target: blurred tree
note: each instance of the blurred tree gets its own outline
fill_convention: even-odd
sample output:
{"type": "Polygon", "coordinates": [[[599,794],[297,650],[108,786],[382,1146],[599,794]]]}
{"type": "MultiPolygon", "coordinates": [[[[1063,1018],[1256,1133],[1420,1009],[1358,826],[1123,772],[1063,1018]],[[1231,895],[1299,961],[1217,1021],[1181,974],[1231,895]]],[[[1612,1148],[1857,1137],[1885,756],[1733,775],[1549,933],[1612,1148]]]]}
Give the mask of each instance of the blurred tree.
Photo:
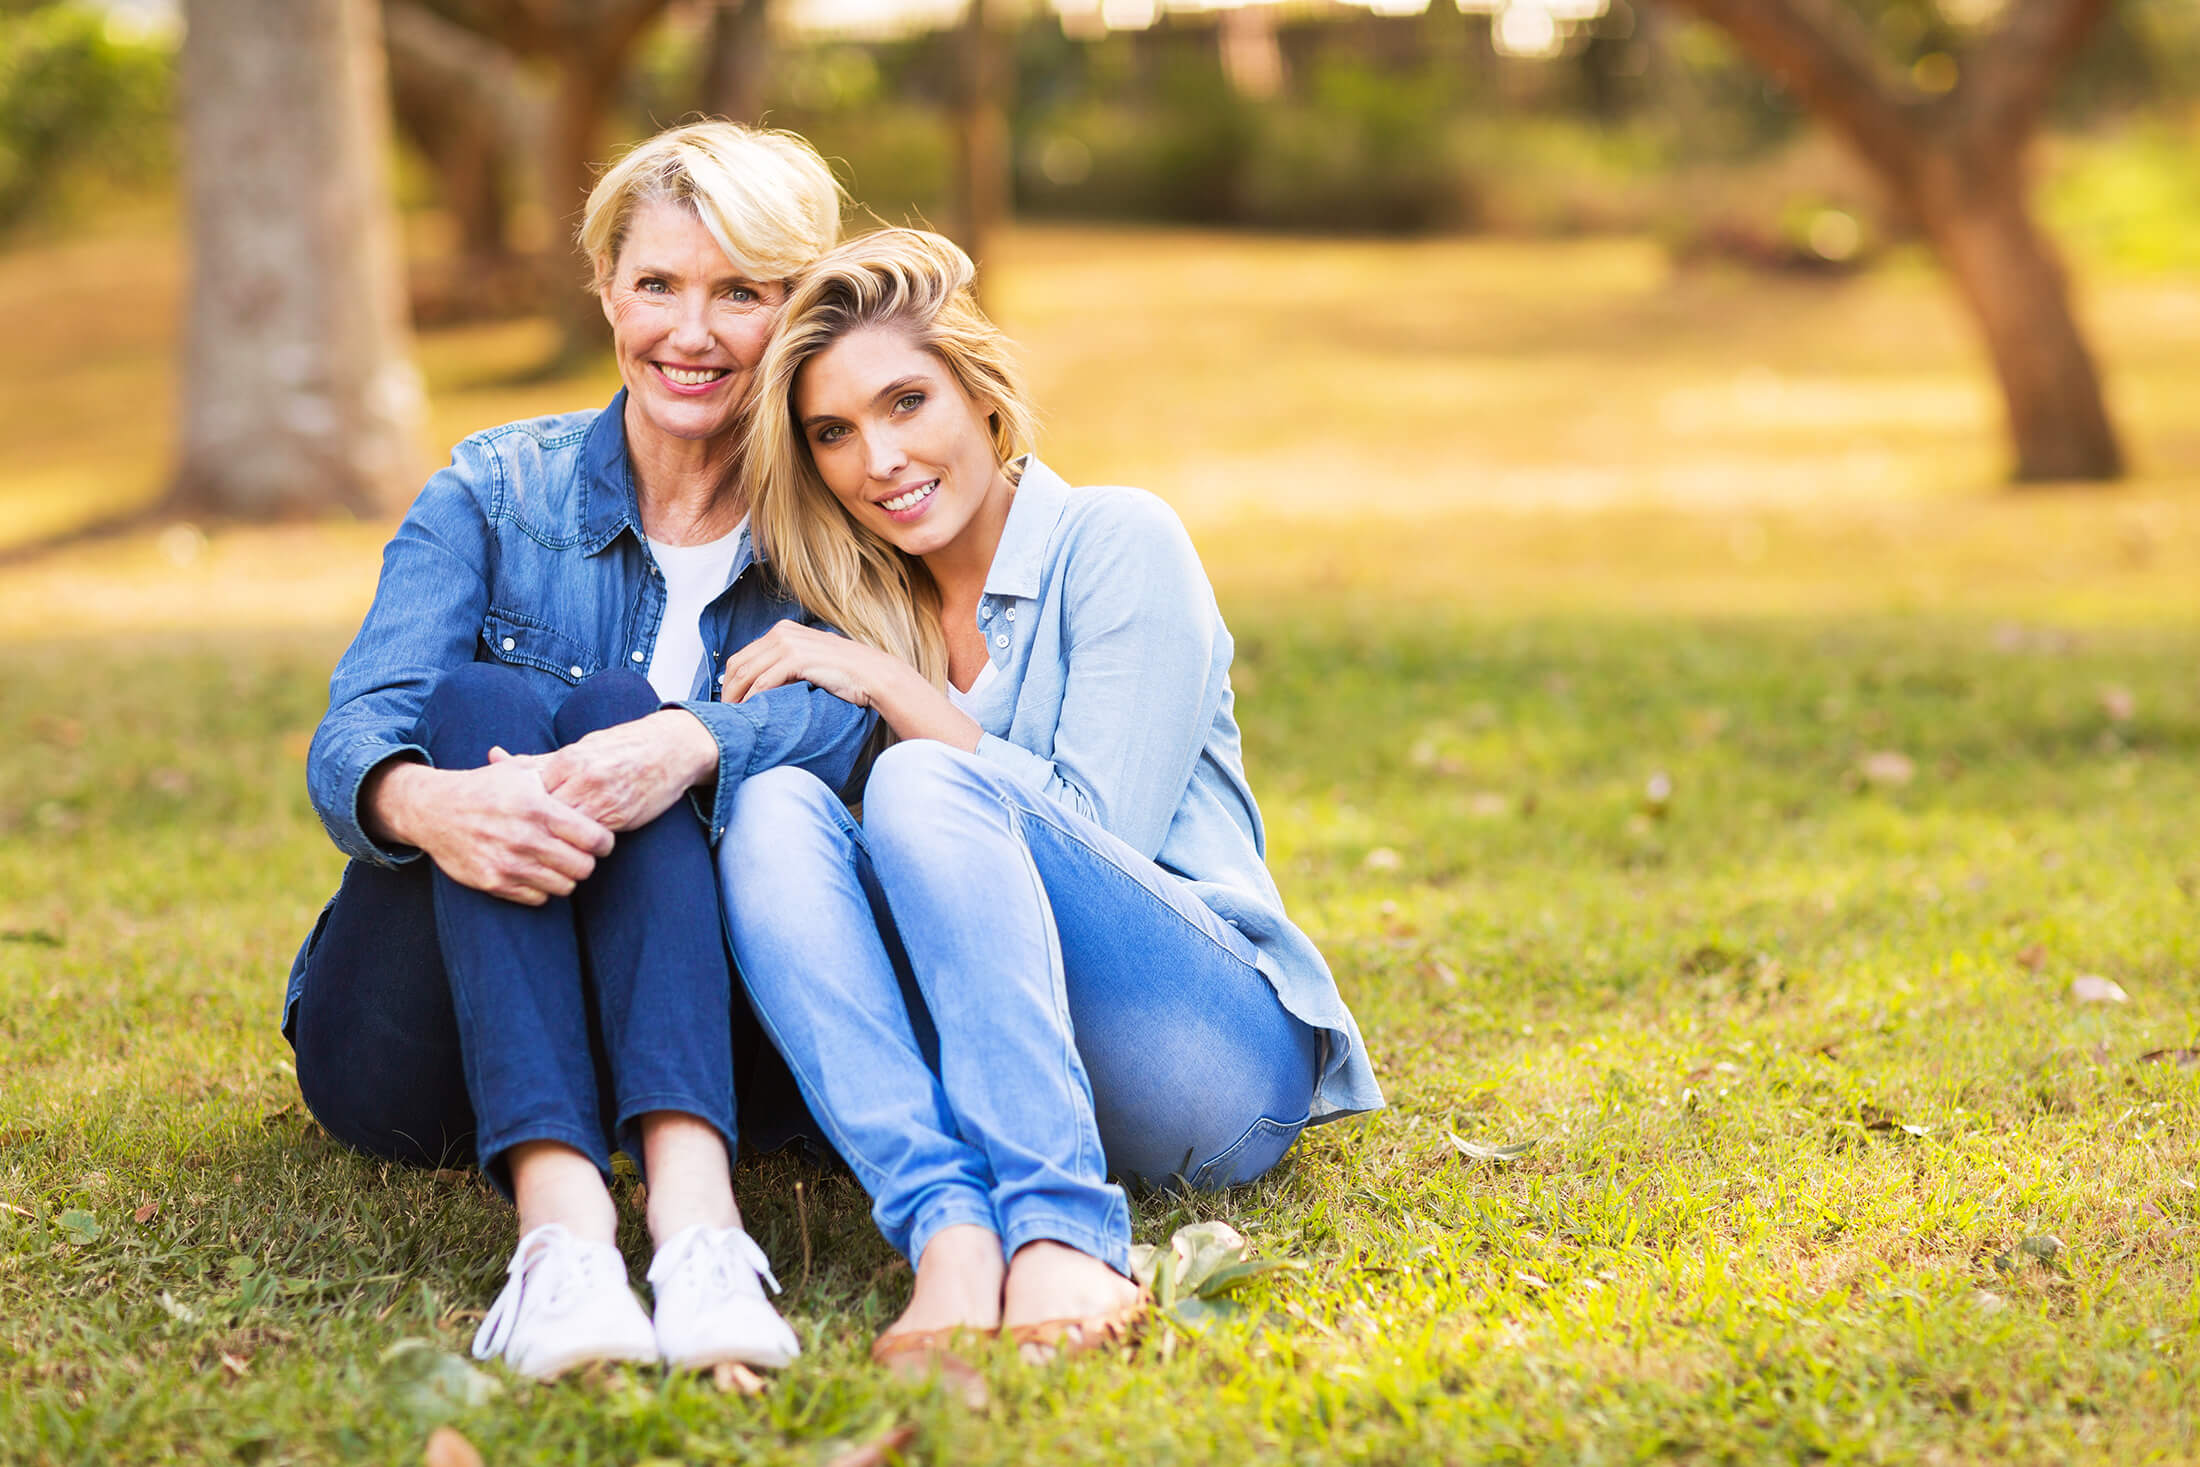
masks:
{"type": "Polygon", "coordinates": [[[124,188],[144,186],[166,170],[172,59],[157,45],[115,39],[103,14],[79,4],[26,4],[24,0],[0,0],[0,231],[65,214],[86,181],[124,188]]]}
{"type": "Polygon", "coordinates": [[[992,16],[993,0],[968,0],[958,39],[955,196],[952,234],[980,268],[980,289],[983,294],[987,249],[1006,213],[1010,187],[1010,150],[1007,96],[1013,76],[1004,58],[1002,39],[992,16]]]}
{"type": "Polygon", "coordinates": [[[526,271],[511,235],[511,218],[521,170],[540,120],[520,79],[517,59],[506,49],[410,0],[386,0],[383,9],[394,112],[399,126],[436,174],[438,194],[456,225],[461,274],[490,284],[492,296],[510,295],[509,282],[526,271]]]}
{"type": "Polygon", "coordinates": [[[698,112],[753,124],[762,122],[766,108],[766,82],[772,58],[770,0],[714,0],[696,91],[698,112]]]}
{"type": "Polygon", "coordinates": [[[387,117],[380,21],[374,0],[185,0],[180,82],[192,272],[182,353],[182,437],[170,500],[189,511],[258,518],[339,508],[367,514],[399,502],[415,487],[413,441],[422,396],[411,364],[387,167],[387,117]]]}
{"type": "Polygon", "coordinates": [[[2115,479],[2122,471],[2121,453],[2104,404],[2098,373],[2073,311],[2064,271],[2030,213],[2023,155],[2055,82],[2113,0],[1983,0],[1964,9],[1985,18],[1968,45],[1926,52],[1900,77],[1876,48],[1874,30],[1840,0],[1669,0],[1720,27],[1741,51],[1851,145],[1922,229],[1982,330],[2003,392],[2018,482],[2115,479]]]}
{"type": "Polygon", "coordinates": [[[549,270],[550,308],[559,324],[561,341],[556,366],[597,354],[609,340],[609,329],[594,295],[580,288],[587,279],[587,266],[573,243],[587,196],[608,145],[607,122],[641,41],[666,10],[671,0],[418,0],[440,16],[492,40],[519,56],[548,62],[556,75],[542,161],[545,206],[572,268],[549,270]]]}

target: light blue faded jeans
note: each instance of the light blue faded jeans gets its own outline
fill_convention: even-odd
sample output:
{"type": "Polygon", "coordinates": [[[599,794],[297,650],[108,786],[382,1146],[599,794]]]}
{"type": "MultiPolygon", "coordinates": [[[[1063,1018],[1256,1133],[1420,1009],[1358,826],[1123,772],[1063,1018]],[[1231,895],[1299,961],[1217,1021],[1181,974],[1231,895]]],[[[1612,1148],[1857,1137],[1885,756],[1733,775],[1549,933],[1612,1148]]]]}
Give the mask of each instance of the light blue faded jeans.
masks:
{"type": "Polygon", "coordinates": [[[871,1196],[880,1231],[913,1262],[942,1227],[972,1223],[996,1232],[1007,1255],[1036,1239],[1063,1242],[1128,1272],[1129,1222],[1125,1193],[1108,1178],[1217,1188],[1257,1177],[1278,1162],[1307,1122],[1320,1056],[1320,1033],[1285,1012],[1243,937],[1136,850],[985,761],[936,741],[906,741],[884,752],[867,781],[861,827],[819,779],[790,767],[752,774],[736,792],[718,859],[729,936],[755,1011],[788,1062],[805,1099],[871,1196]]]}

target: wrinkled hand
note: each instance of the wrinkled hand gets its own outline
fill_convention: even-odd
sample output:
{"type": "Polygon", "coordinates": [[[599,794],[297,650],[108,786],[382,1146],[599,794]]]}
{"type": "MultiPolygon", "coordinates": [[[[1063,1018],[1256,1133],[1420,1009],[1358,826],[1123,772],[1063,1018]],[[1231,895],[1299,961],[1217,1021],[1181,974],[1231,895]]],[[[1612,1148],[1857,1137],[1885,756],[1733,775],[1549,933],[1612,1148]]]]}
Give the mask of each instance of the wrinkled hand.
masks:
{"type": "Polygon", "coordinates": [[[548,754],[513,756],[498,748],[490,752],[492,767],[523,767],[537,773],[547,793],[611,832],[631,830],[649,823],[675,804],[690,788],[716,774],[718,750],[715,740],[694,715],[672,708],[595,732],[548,754]]]}
{"type": "Polygon", "coordinates": [[[877,689],[903,665],[888,654],[836,634],[784,620],[728,658],[721,682],[721,699],[737,703],[773,688],[804,681],[853,705],[871,707],[877,689]]]}
{"type": "Polygon", "coordinates": [[[517,760],[477,769],[448,771],[413,765],[403,773],[412,798],[404,824],[411,840],[443,871],[461,884],[521,904],[535,906],[570,893],[614,847],[612,831],[548,792],[540,775],[517,760]]]}

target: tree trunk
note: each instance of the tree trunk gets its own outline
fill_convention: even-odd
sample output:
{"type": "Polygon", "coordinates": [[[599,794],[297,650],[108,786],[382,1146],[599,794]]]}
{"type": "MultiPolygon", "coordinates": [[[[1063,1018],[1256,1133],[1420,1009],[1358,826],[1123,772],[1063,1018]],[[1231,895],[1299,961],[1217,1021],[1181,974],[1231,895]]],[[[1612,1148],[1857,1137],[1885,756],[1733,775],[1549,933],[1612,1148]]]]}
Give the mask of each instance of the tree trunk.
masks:
{"type": "Polygon", "coordinates": [[[548,131],[546,187],[547,212],[552,222],[551,309],[561,331],[557,364],[569,365],[597,354],[610,342],[610,329],[590,285],[592,267],[578,247],[577,234],[601,159],[605,120],[623,70],[624,54],[608,57],[575,50],[561,57],[548,131]]]}
{"type": "Polygon", "coordinates": [[[959,36],[960,94],[956,120],[957,143],[954,238],[980,267],[980,290],[983,295],[987,251],[1006,212],[1009,192],[1009,131],[1005,105],[1006,75],[1000,38],[990,23],[988,0],[969,0],[959,36]]]}
{"type": "Polygon", "coordinates": [[[194,512],[258,518],[341,509],[365,515],[399,503],[417,487],[414,439],[422,397],[412,365],[388,178],[384,71],[378,14],[371,0],[186,0],[181,97],[193,266],[182,360],[182,439],[170,502],[194,512]]]}
{"type": "Polygon", "coordinates": [[[706,44],[703,70],[697,90],[700,112],[749,124],[760,123],[766,107],[765,84],[771,57],[769,0],[721,0],[713,11],[706,44]]]}
{"type": "Polygon", "coordinates": [[[2074,315],[2063,270],[2029,214],[2020,168],[2009,150],[1995,147],[1983,157],[1936,151],[1921,161],[1908,202],[1979,324],[2004,395],[2007,424],[2016,457],[2014,476],[2019,483],[2116,478],[2122,471],[2121,453],[2105,407],[2097,370],[2074,315]]]}

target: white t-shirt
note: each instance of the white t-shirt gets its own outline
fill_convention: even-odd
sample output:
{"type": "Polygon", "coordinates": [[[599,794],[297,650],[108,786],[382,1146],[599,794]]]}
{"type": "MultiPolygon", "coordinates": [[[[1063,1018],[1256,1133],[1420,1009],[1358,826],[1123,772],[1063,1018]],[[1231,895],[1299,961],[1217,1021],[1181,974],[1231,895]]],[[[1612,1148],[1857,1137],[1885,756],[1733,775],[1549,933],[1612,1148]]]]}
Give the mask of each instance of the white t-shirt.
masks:
{"type": "MultiPolygon", "coordinates": [[[[689,700],[705,650],[699,623],[704,608],[725,588],[747,523],[746,516],[729,534],[707,543],[682,547],[649,540],[649,550],[665,578],[666,604],[647,673],[648,680],[661,698],[671,701],[689,700]]],[[[716,691],[707,683],[705,697],[716,691]]]]}
{"type": "Polygon", "coordinates": [[[976,717],[974,706],[982,693],[997,677],[1000,669],[988,658],[984,663],[967,691],[956,689],[951,680],[946,684],[945,690],[950,701],[956,708],[976,717]]]}

